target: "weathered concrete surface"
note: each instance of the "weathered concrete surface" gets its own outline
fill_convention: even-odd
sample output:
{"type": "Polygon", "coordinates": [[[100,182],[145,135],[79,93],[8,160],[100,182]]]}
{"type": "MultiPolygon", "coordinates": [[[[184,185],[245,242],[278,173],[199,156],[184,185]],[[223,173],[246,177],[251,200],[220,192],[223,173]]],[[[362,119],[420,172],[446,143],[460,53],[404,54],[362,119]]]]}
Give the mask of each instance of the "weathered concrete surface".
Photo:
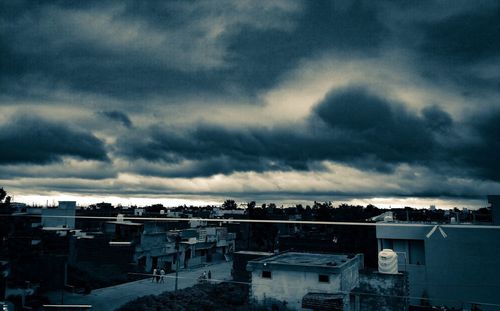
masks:
{"type": "Polygon", "coordinates": [[[408,302],[407,298],[408,293],[407,278],[406,274],[397,274],[393,275],[389,274],[382,274],[375,271],[361,271],[359,275],[359,286],[353,290],[353,294],[358,297],[355,298],[356,304],[360,303],[355,310],[403,311],[408,309],[408,302]]]}

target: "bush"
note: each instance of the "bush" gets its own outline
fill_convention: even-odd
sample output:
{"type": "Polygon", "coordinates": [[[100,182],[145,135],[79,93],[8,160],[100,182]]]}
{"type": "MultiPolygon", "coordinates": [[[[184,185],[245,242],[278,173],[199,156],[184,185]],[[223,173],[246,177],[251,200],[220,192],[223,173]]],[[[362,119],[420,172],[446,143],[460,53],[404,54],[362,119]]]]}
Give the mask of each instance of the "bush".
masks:
{"type": "Polygon", "coordinates": [[[142,297],[128,303],[119,308],[118,311],[155,311],[159,310],[172,311],[193,311],[197,310],[206,311],[216,310],[227,311],[233,310],[242,311],[250,310],[259,311],[271,310],[265,307],[249,306],[249,288],[247,284],[224,283],[218,284],[200,284],[175,292],[166,292],[156,296],[152,295],[142,297]]]}

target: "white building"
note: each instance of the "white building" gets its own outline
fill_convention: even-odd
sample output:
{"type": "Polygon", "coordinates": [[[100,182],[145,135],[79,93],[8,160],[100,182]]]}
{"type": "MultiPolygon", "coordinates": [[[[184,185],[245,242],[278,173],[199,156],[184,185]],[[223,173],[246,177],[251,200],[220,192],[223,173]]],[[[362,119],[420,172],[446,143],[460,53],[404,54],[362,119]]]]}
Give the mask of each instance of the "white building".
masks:
{"type": "Polygon", "coordinates": [[[329,305],[337,306],[333,310],[351,310],[351,303],[349,297],[350,291],[359,285],[359,269],[363,267],[363,255],[352,256],[332,254],[287,252],[248,262],[247,270],[251,272],[252,285],[251,290],[251,296],[254,301],[261,304],[276,303],[282,303],[292,310],[311,310],[315,304],[320,304],[327,301],[329,305]]]}
{"type": "Polygon", "coordinates": [[[145,212],[145,209],[143,208],[135,208],[134,211],[134,216],[143,216],[145,212]]]}

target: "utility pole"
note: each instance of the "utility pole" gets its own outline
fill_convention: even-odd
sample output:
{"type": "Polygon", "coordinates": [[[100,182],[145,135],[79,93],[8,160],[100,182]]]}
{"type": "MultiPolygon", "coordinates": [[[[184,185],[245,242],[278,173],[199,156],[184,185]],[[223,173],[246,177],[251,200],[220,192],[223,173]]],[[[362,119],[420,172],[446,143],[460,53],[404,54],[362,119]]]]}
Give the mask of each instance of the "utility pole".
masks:
{"type": "Polygon", "coordinates": [[[61,304],[64,304],[64,292],[66,287],[67,281],[67,261],[65,261],[64,264],[63,281],[63,287],[61,293],[61,304]]]}
{"type": "Polygon", "coordinates": [[[175,291],[179,290],[178,289],[178,275],[180,259],[179,248],[179,246],[181,239],[180,235],[178,234],[175,239],[176,258],[176,268],[175,287],[175,291]]]}

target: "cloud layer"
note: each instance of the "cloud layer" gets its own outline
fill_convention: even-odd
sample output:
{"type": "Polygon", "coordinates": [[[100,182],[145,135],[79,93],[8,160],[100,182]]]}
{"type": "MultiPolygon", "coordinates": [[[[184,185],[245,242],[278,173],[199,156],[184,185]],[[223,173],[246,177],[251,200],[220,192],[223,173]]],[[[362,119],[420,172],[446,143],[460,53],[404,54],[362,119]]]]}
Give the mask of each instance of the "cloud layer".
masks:
{"type": "Polygon", "coordinates": [[[0,164],[24,164],[28,163],[35,164],[45,164],[60,161],[64,155],[87,160],[95,160],[106,161],[108,160],[103,142],[90,133],[83,131],[74,129],[64,124],[48,121],[43,119],[23,116],[13,118],[13,119],[0,127],[0,144],[3,150],[0,154],[0,164]]]}
{"type": "Polygon", "coordinates": [[[148,196],[189,194],[259,196],[331,195],[392,196],[479,196],[500,190],[500,165],[495,156],[500,149],[500,39],[499,4],[494,1],[469,1],[404,3],[363,1],[148,1],[129,0],[105,2],[48,1],[35,5],[22,1],[0,4],[0,146],[0,184],[13,189],[19,195],[57,193],[148,196]]]}

